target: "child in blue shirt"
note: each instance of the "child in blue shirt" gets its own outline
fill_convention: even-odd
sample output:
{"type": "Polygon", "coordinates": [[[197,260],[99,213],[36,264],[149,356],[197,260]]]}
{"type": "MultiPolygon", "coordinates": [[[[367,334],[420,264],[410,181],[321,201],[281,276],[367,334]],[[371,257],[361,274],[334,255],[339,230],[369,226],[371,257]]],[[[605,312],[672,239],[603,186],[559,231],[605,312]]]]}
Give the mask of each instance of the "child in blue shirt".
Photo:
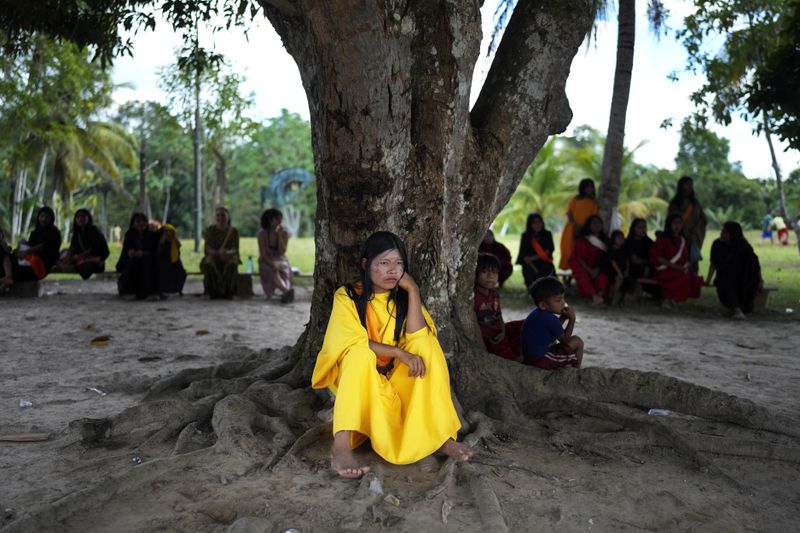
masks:
{"type": "Polygon", "coordinates": [[[584,343],[580,337],[572,335],[576,319],[574,310],[565,303],[565,287],[556,277],[546,277],[533,282],[530,291],[536,306],[523,322],[521,334],[521,343],[524,363],[548,370],[552,370],[568,366],[580,367],[584,349],[584,343]],[[566,321],[566,328],[561,325],[566,321]]]}

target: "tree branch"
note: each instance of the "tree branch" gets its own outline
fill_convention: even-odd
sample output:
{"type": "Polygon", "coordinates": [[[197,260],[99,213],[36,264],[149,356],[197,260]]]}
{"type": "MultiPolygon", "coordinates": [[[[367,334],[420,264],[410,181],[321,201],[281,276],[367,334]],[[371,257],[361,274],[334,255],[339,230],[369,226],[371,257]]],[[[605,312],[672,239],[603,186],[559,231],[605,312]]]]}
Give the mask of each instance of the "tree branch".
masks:
{"type": "Polygon", "coordinates": [[[592,19],[591,2],[586,0],[549,0],[542,2],[520,0],[513,13],[478,99],[471,112],[470,119],[475,131],[478,153],[474,154],[476,162],[485,162],[481,172],[484,178],[500,174],[495,213],[505,204],[525,170],[549,135],[564,131],[572,118],[564,88],[572,60],[591,24],[592,19]]]}

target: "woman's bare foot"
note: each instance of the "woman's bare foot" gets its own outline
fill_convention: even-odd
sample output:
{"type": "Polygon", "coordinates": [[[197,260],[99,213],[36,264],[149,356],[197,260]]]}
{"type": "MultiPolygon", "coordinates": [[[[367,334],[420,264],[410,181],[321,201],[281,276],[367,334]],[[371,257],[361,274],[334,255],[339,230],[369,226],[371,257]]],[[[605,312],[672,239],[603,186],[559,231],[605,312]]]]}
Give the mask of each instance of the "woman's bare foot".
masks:
{"type": "Polygon", "coordinates": [[[465,462],[469,460],[474,453],[474,450],[469,446],[463,443],[459,443],[449,438],[437,451],[460,462],[465,462]]]}
{"type": "Polygon", "coordinates": [[[359,465],[350,447],[350,431],[340,431],[336,433],[331,451],[331,466],[332,470],[342,477],[349,478],[359,478],[370,471],[370,467],[365,465],[359,465]]]}

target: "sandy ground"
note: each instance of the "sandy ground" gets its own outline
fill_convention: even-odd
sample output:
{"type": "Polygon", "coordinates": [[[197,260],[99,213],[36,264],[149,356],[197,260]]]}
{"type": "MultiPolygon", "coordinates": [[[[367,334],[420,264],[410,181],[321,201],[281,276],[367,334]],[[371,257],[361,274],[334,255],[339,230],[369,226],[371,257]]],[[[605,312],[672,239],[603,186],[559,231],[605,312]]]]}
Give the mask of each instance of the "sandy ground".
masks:
{"type": "MultiPolygon", "coordinates": [[[[186,296],[162,301],[130,302],[114,297],[112,282],[49,281],[46,295],[37,299],[0,299],[0,435],[28,432],[49,432],[50,440],[38,443],[0,442],[0,527],[4,530],[76,531],[283,531],[291,527],[301,531],[482,531],[474,487],[462,470],[452,487],[430,499],[424,492],[437,485],[438,459],[430,459],[404,468],[385,464],[367,450],[360,451],[379,473],[384,491],[398,497],[400,506],[374,498],[357,482],[334,479],[327,470],[327,439],[305,451],[302,464],[274,470],[242,470],[235,461],[218,458],[196,462],[181,457],[168,468],[139,450],[86,448],[68,425],[73,419],[111,416],[140,403],[152,382],[182,370],[231,361],[294,343],[308,319],[309,293],[301,286],[294,304],[267,303],[261,298],[237,301],[210,301],[199,298],[200,283],[189,282],[186,296]],[[110,336],[106,346],[91,345],[98,336],[110,336]]],[[[800,503],[800,468],[793,462],[714,455],[715,470],[705,472],[671,449],[647,446],[615,455],[589,453],[543,440],[538,432],[497,433],[495,440],[480,449],[473,467],[492,485],[511,531],[794,531],[800,503]]],[[[579,304],[576,332],[586,340],[585,365],[655,371],[746,398],[785,414],[795,415],[800,407],[799,323],[755,320],[738,323],[715,317],[702,318],[663,313],[650,306],[613,310],[593,310],[579,304]]],[[[551,434],[572,421],[541,422],[539,431],[551,434]]],[[[506,320],[525,317],[525,309],[506,310],[506,320]]],[[[594,422],[576,419],[584,429],[594,422]]]]}

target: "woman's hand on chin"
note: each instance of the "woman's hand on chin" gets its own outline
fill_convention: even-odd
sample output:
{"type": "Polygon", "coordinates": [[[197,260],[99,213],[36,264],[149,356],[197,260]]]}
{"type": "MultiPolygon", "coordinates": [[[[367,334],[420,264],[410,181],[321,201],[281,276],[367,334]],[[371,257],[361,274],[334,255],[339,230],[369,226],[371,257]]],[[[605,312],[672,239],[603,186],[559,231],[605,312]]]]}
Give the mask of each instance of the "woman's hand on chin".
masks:
{"type": "Polygon", "coordinates": [[[413,278],[409,273],[405,272],[398,282],[398,287],[403,289],[410,293],[415,291],[418,292],[419,288],[416,282],[413,278]]]}

